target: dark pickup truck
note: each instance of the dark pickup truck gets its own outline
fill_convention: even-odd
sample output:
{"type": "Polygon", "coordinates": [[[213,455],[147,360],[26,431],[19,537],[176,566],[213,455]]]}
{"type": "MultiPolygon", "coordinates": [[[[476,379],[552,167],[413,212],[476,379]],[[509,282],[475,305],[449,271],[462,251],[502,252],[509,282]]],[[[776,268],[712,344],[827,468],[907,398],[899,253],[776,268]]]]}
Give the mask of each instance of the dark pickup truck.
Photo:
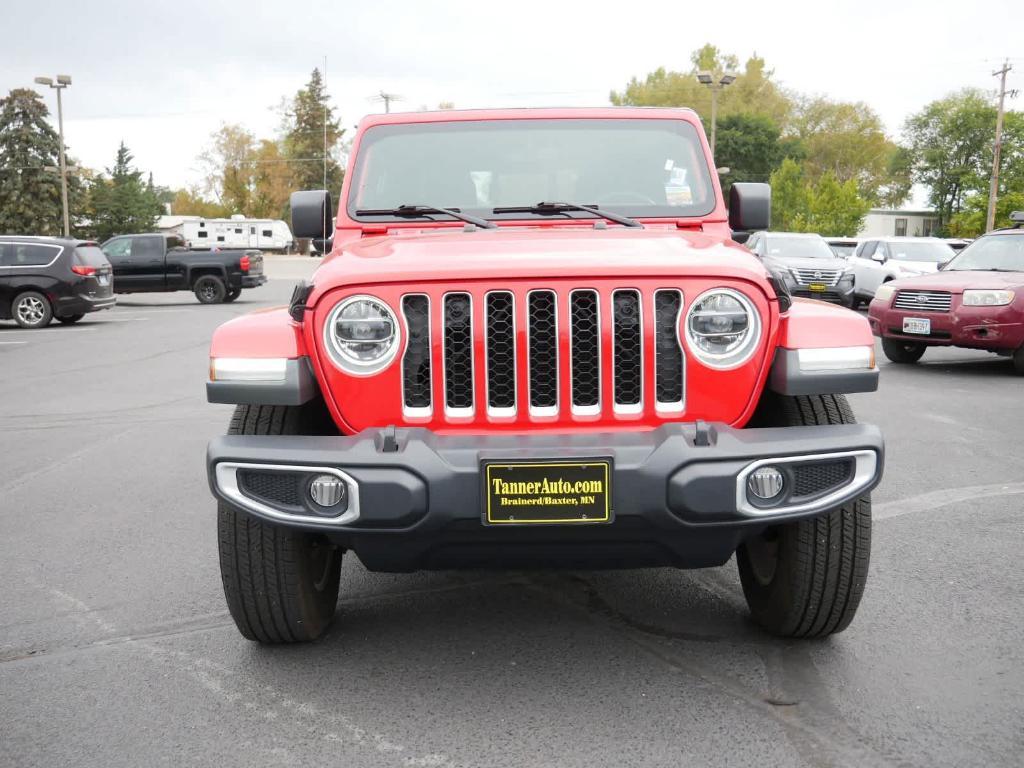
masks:
{"type": "Polygon", "coordinates": [[[185,240],[175,235],[155,234],[132,234],[114,237],[103,244],[102,249],[113,268],[115,293],[165,292],[189,290],[194,292],[200,303],[211,304],[235,301],[244,288],[254,288],[268,281],[263,272],[263,258],[260,251],[246,249],[197,251],[188,249],[185,240]]]}

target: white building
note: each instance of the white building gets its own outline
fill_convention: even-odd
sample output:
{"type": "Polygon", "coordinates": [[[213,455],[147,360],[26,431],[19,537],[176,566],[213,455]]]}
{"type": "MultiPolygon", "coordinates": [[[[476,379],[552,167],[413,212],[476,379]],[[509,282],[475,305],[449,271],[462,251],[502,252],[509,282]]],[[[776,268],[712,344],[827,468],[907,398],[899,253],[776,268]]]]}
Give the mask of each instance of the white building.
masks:
{"type": "Polygon", "coordinates": [[[911,210],[871,209],[865,218],[861,230],[857,233],[857,237],[901,236],[922,237],[932,236],[938,228],[938,216],[934,210],[911,210]]]}
{"type": "Polygon", "coordinates": [[[228,219],[209,219],[198,216],[184,216],[166,215],[159,217],[156,226],[159,231],[170,234],[177,234],[184,238],[190,248],[201,249],[216,247],[225,248],[253,248],[284,251],[293,246],[293,236],[288,226],[283,220],[251,219],[237,214],[228,219]]]}

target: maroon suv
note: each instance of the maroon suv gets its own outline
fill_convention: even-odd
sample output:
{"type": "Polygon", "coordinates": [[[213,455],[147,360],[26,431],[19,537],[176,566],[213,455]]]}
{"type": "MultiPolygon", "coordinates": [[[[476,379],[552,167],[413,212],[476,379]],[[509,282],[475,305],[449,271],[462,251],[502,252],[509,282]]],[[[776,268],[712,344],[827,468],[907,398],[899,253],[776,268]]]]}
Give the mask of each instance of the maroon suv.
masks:
{"type": "MultiPolygon", "coordinates": [[[[1018,228],[997,231],[980,238],[962,251],[939,272],[887,282],[880,287],[870,305],[869,316],[873,332],[882,339],[883,350],[888,359],[897,363],[912,363],[919,360],[928,346],[954,346],[986,350],[1013,358],[1017,372],[1024,375],[1024,229],[1018,228]]],[[[1024,213],[1014,213],[1014,221],[1024,222],[1024,213]]]]}

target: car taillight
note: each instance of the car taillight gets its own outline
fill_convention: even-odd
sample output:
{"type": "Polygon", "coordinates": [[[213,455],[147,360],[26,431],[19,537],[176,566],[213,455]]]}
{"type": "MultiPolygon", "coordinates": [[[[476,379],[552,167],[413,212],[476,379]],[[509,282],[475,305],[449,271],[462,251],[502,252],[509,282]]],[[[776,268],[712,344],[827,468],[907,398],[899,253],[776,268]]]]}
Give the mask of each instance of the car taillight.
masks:
{"type": "Polygon", "coordinates": [[[78,265],[72,265],[71,270],[76,274],[84,276],[93,276],[97,274],[97,270],[94,266],[78,265]]]}
{"type": "Polygon", "coordinates": [[[244,272],[248,272],[250,268],[250,259],[248,255],[243,255],[240,259],[240,269],[244,272]]]}

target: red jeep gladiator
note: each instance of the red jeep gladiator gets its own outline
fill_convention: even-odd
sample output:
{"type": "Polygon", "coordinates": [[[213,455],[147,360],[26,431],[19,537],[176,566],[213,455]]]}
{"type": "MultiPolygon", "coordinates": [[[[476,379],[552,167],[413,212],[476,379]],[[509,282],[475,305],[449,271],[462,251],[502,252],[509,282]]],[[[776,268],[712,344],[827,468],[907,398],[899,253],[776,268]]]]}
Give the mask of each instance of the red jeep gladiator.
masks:
{"type": "Polygon", "coordinates": [[[763,184],[733,184],[727,210],[704,131],[693,110],[599,108],[508,110],[396,114],[365,118],[358,130],[336,217],[327,191],[296,192],[291,199],[295,235],[329,240],[330,253],[309,284],[297,286],[289,306],[239,317],[218,328],[212,341],[208,400],[237,405],[227,435],[210,442],[207,459],[210,486],[218,501],[220,568],[230,611],[244,637],[266,643],[312,640],[324,632],[336,611],[342,555],[351,551],[372,571],[493,567],[718,567],[736,553],[743,588],[755,621],[779,636],[815,637],[843,630],[856,612],[868,570],[871,523],[869,493],[882,477],[883,439],[877,427],[856,423],[844,394],[877,389],[872,333],[865,319],[845,309],[789,296],[780,280],[733,238],[769,226],[770,192],[763,184]]]}

